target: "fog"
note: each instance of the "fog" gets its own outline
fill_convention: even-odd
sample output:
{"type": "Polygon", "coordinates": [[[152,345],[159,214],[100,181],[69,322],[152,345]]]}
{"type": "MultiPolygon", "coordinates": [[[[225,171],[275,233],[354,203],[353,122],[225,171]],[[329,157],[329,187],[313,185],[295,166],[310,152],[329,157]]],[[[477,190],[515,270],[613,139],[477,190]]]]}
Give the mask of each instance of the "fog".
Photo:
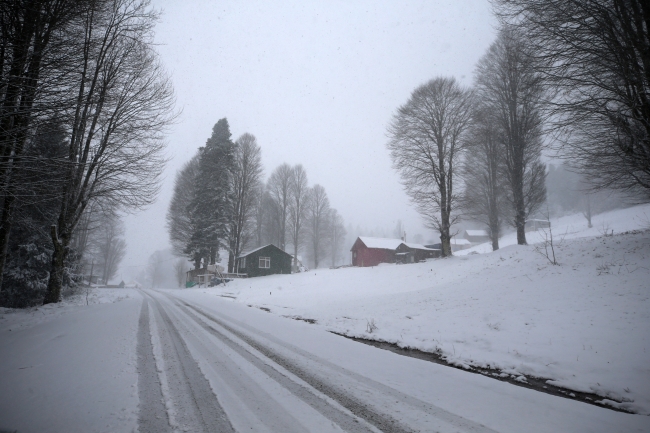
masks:
{"type": "Polygon", "coordinates": [[[255,134],[261,147],[266,178],[280,163],[304,164],[310,185],[317,183],[325,187],[332,205],[343,216],[346,225],[371,229],[379,227],[389,231],[401,220],[407,233],[432,240],[436,235],[425,228],[401,187],[398,174],[392,169],[386,145],[386,126],[397,107],[405,102],[415,87],[436,76],[453,76],[464,85],[471,85],[474,65],[494,39],[496,23],[487,0],[443,1],[306,1],[262,2],[156,0],[152,4],[164,12],[156,30],[157,50],[174,83],[180,117],[168,134],[168,163],[157,202],[147,210],[126,217],[128,252],[122,264],[123,277],[135,276],[145,268],[149,257],[154,251],[169,248],[165,217],[172,191],[175,173],[205,143],[218,119],[227,117],[234,139],[246,132],[255,134]]]}

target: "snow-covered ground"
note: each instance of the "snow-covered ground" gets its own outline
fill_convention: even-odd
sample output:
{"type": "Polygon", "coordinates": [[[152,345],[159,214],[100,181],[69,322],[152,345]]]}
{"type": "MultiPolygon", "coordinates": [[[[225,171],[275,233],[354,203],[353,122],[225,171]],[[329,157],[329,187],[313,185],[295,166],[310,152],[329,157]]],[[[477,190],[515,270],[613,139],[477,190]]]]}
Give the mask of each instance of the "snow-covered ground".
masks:
{"type": "Polygon", "coordinates": [[[40,323],[45,322],[78,310],[82,306],[86,306],[109,303],[113,303],[134,297],[139,300],[140,297],[134,290],[95,288],[94,287],[88,290],[82,290],[77,294],[66,299],[60,303],[25,309],[12,309],[0,307],[0,332],[10,330],[17,331],[23,329],[30,328],[40,323]]]}
{"type": "Polygon", "coordinates": [[[406,431],[439,431],[564,432],[650,431],[650,256],[649,205],[597,215],[590,231],[580,215],[552,221],[558,266],[553,265],[532,246],[516,246],[512,235],[504,236],[502,250],[492,253],[487,246],[479,246],[461,256],[410,265],[383,265],[373,268],[346,268],[232,281],[225,287],[154,291],[126,289],[98,289],[58,304],[26,310],[0,310],[0,430],[27,432],[75,432],[182,431],[183,415],[191,425],[196,411],[189,394],[202,391],[200,402],[217,401],[237,431],[340,431],[341,425],[360,426],[347,431],[377,431],[371,417],[404,426],[406,431]],[[604,402],[638,413],[631,415],[557,397],[353,342],[325,331],[391,342],[401,346],[440,352],[448,361],[460,366],[488,366],[511,374],[543,377],[563,387],[599,394],[604,402]],[[178,365],[193,367],[189,392],[178,365]],[[149,342],[153,364],[145,362],[142,342],[149,342]],[[142,418],[162,423],[163,430],[147,428],[142,418]],[[289,318],[314,319],[315,326],[289,318]]]}
{"type": "Polygon", "coordinates": [[[590,230],[581,214],[552,220],[556,256],[560,266],[553,266],[538,250],[544,233],[528,233],[529,246],[517,246],[514,234],[504,235],[499,252],[491,252],[488,243],[465,251],[456,257],[409,265],[382,265],[372,268],[319,269],[300,274],[231,281],[226,287],[192,290],[231,298],[248,305],[270,309],[271,313],[283,316],[317,320],[317,325],[338,333],[394,343],[400,346],[441,353],[450,363],[500,369],[516,377],[522,374],[546,379],[561,387],[602,395],[602,402],[646,415],[650,413],[650,232],[650,206],[644,205],[597,215],[590,230]],[[372,333],[368,332],[370,322],[377,327],[372,333]]]}
{"type": "Polygon", "coordinates": [[[37,432],[135,432],[138,416],[138,376],[135,351],[141,296],[133,289],[95,289],[89,294],[87,306],[85,296],[72,298],[58,304],[26,310],[1,310],[0,315],[0,431],[37,432]]]}

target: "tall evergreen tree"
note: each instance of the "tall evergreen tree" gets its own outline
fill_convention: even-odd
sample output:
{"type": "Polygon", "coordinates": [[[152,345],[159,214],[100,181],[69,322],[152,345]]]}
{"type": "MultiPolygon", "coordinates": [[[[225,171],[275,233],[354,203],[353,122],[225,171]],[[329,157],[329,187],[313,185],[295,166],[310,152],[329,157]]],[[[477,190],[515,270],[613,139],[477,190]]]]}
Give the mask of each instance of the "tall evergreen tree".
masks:
{"type": "Polygon", "coordinates": [[[185,251],[189,258],[202,257],[206,264],[214,264],[217,260],[219,247],[224,243],[228,236],[229,225],[231,220],[233,199],[230,187],[233,174],[235,146],[231,139],[231,135],[227,119],[223,118],[218,121],[213,128],[212,135],[207,141],[205,146],[199,149],[199,162],[198,173],[195,180],[195,195],[189,207],[193,232],[185,251]]]}
{"type": "MultiPolygon", "coordinates": [[[[195,195],[196,180],[199,164],[199,155],[198,153],[177,172],[174,186],[174,190],[166,216],[168,229],[173,253],[178,256],[184,256],[186,248],[193,233],[194,232],[190,213],[190,206],[195,195]]],[[[195,269],[200,268],[201,257],[199,255],[188,258],[194,263],[195,269]]]]}

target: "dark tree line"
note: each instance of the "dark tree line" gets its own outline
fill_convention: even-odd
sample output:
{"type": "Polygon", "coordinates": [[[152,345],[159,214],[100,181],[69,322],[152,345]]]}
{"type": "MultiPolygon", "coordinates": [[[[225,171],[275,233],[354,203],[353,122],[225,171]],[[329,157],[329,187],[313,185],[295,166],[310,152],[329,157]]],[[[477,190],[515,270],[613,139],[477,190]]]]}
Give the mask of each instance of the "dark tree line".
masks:
{"type": "Polygon", "coordinates": [[[293,268],[298,271],[300,254],[304,252],[313,266],[318,267],[328,257],[332,266],[340,263],[345,230],[342,218],[330,205],[324,188],[318,184],[309,188],[306,170],[300,165],[292,166],[285,164],[276,167],[265,184],[262,177],[261,150],[254,135],[245,132],[233,144],[227,120],[221,118],[214,127],[212,136],[191,160],[177,173],[174,191],[167,215],[167,224],[174,253],[193,262],[195,270],[220,261],[219,250],[224,249],[228,255],[228,272],[236,272],[234,259],[247,250],[272,243],[294,256],[293,268]]]}
{"type": "MultiPolygon", "coordinates": [[[[73,286],[74,275],[85,261],[83,255],[88,244],[90,229],[98,216],[92,209],[101,209],[103,215],[145,207],[153,201],[158,190],[158,179],[165,163],[162,153],[164,128],[173,120],[173,95],[171,85],[152,48],[153,28],[158,16],[146,0],[16,0],[3,2],[0,8],[0,172],[2,211],[0,219],[0,275],[5,276],[9,248],[25,219],[18,209],[26,209],[33,203],[41,203],[39,224],[38,250],[45,252],[37,257],[49,261],[45,289],[31,297],[31,303],[40,298],[44,303],[59,302],[63,288],[73,286]],[[56,151],[39,147],[44,140],[56,144],[56,151]]],[[[108,249],[95,245],[94,252],[104,257],[98,265],[104,279],[111,278],[124,245],[114,240],[120,237],[118,228],[110,237],[108,249]]],[[[16,292],[16,285],[2,283],[2,291],[16,292]]],[[[115,223],[113,218],[95,223],[101,227],[115,223]]]]}

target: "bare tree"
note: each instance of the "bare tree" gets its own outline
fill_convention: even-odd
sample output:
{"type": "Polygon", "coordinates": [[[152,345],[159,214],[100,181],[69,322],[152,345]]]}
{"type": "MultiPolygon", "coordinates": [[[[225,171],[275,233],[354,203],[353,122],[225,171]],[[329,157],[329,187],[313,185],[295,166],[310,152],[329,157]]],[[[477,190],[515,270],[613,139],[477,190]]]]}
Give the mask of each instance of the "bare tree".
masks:
{"type": "Polygon", "coordinates": [[[38,133],[39,123],[48,122],[55,118],[65,105],[61,99],[53,99],[51,94],[58,94],[63,86],[60,76],[65,76],[70,65],[65,50],[60,48],[71,38],[68,29],[78,10],[80,2],[73,0],[47,0],[37,1],[7,0],[0,3],[0,220],[0,287],[2,279],[11,229],[14,219],[14,203],[18,196],[24,196],[25,179],[18,181],[15,177],[17,170],[37,171],[46,175],[52,166],[48,164],[36,164],[27,156],[28,164],[24,164],[26,144],[38,133]]]}
{"type": "Polygon", "coordinates": [[[187,260],[184,258],[180,258],[175,261],[174,266],[174,274],[179,288],[182,287],[186,277],[187,267],[187,260]]]}
{"type": "Polygon", "coordinates": [[[331,266],[335,266],[340,263],[340,258],[342,254],[342,250],[347,232],[344,223],[343,219],[336,209],[330,209],[328,228],[329,232],[328,234],[331,257],[331,266]]]}
{"type": "Polygon", "coordinates": [[[450,227],[459,218],[453,215],[459,198],[454,189],[454,180],[462,152],[463,138],[471,118],[472,93],[463,88],[452,78],[438,77],[415,89],[407,103],[399,108],[388,129],[389,140],[388,144],[394,168],[400,172],[403,186],[430,228],[439,231],[442,245],[442,256],[451,256],[450,227]]]}
{"type": "Polygon", "coordinates": [[[258,194],[260,189],[262,172],[261,151],[254,135],[245,133],[236,141],[234,162],[235,166],[233,172],[231,189],[233,196],[233,212],[229,236],[229,249],[228,272],[234,272],[235,258],[239,256],[251,235],[253,218],[258,194]]]}
{"type": "Polygon", "coordinates": [[[508,198],[513,210],[513,219],[510,223],[516,228],[518,244],[526,244],[525,223],[527,217],[539,209],[546,199],[545,179],[547,171],[541,161],[542,141],[542,126],[541,109],[544,91],[540,75],[536,72],[520,36],[512,29],[501,30],[498,37],[478,63],[476,71],[476,87],[481,103],[490,114],[496,125],[502,147],[504,175],[509,185],[508,198]]]}
{"type": "Polygon", "coordinates": [[[268,216],[268,210],[266,203],[271,200],[265,186],[260,186],[257,195],[257,199],[255,205],[254,216],[255,226],[254,243],[255,247],[263,246],[263,242],[265,241],[265,227],[268,216]]]}
{"type": "Polygon", "coordinates": [[[278,239],[279,243],[278,247],[285,251],[286,249],[286,243],[287,225],[291,186],[292,173],[292,169],[288,164],[284,163],[276,168],[269,178],[267,186],[270,196],[274,201],[279,212],[278,218],[279,220],[279,235],[278,239]]]}
{"type": "MultiPolygon", "coordinates": [[[[191,160],[184,164],[184,166],[177,172],[174,185],[174,190],[166,216],[167,226],[173,253],[178,256],[185,256],[185,249],[190,240],[194,230],[190,216],[189,208],[195,195],[195,186],[198,169],[199,159],[197,154],[191,160]]],[[[198,255],[193,258],[196,270],[200,267],[200,262],[201,258],[198,255]]]]}
{"type": "Polygon", "coordinates": [[[102,281],[106,284],[116,275],[119,265],[126,253],[126,243],[124,239],[125,230],[123,223],[118,216],[113,212],[105,212],[102,216],[96,231],[92,234],[95,253],[95,262],[98,266],[98,272],[101,272],[100,277],[102,281]]]}
{"type": "Polygon", "coordinates": [[[311,188],[308,201],[307,214],[308,237],[310,247],[309,252],[313,262],[314,268],[318,268],[322,257],[326,255],[328,239],[328,226],[330,214],[330,204],[325,189],[320,185],[316,184],[311,188]]]}
{"type": "Polygon", "coordinates": [[[468,150],[463,165],[463,175],[465,183],[465,189],[463,197],[463,206],[464,216],[484,224],[489,234],[493,250],[498,250],[502,224],[506,212],[505,193],[507,187],[503,178],[503,152],[502,145],[499,139],[496,120],[492,117],[490,111],[480,104],[480,99],[473,112],[473,119],[467,137],[466,146],[468,150]]]}
{"type": "Polygon", "coordinates": [[[650,83],[648,52],[650,44],[650,4],[645,0],[493,0],[498,16],[504,24],[518,28],[525,39],[538,71],[554,91],[548,113],[567,162],[587,178],[594,189],[615,188],[634,193],[640,192],[647,199],[650,195],[650,83]]]}
{"type": "Polygon", "coordinates": [[[153,202],[159,187],[159,177],[165,164],[163,135],[167,125],[172,121],[173,93],[171,85],[152,47],[152,30],[157,17],[145,0],[113,0],[101,2],[90,2],[79,16],[82,37],[77,48],[78,61],[75,67],[77,78],[68,90],[77,94],[75,103],[70,107],[69,127],[70,133],[65,175],[63,179],[62,201],[57,223],[51,227],[51,236],[54,247],[47,291],[43,304],[59,302],[62,285],[62,277],[71,237],[88,203],[101,198],[105,203],[126,209],[140,209],[153,202]]]}
{"type": "Polygon", "coordinates": [[[298,254],[303,242],[304,222],[308,205],[309,195],[309,190],[306,172],[302,165],[297,165],[292,168],[292,173],[290,187],[290,193],[288,210],[288,224],[291,238],[291,242],[293,246],[293,264],[294,270],[297,269],[298,258],[298,254]]]}
{"type": "Polygon", "coordinates": [[[153,253],[149,258],[147,266],[146,273],[151,285],[149,287],[154,288],[160,287],[164,280],[163,265],[165,261],[165,256],[163,252],[158,250],[153,253]]]}

